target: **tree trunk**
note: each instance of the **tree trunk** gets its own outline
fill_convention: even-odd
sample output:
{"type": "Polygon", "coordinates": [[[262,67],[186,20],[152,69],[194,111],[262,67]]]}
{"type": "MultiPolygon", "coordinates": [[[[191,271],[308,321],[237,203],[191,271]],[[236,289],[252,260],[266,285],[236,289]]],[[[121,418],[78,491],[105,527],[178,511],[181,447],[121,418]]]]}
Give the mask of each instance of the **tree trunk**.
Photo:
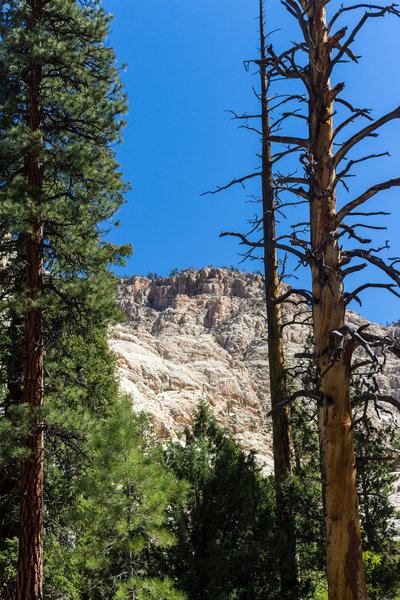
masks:
{"type": "Polygon", "coordinates": [[[339,268],[340,252],[338,241],[331,233],[336,231],[336,198],[333,184],[335,173],[332,157],[332,120],[334,96],[326,76],[330,63],[330,52],[326,27],[326,12],[323,1],[315,0],[308,12],[309,26],[314,48],[310,49],[310,84],[309,117],[310,139],[309,159],[311,250],[314,260],[312,267],[313,314],[320,398],[319,407],[319,430],[327,560],[327,570],[330,600],[365,600],[367,596],[363,564],[357,492],[350,399],[350,354],[337,347],[337,339],[331,332],[343,328],[345,315],[342,281],[339,268]]]}
{"type": "MultiPolygon", "coordinates": [[[[268,331],[268,351],[270,382],[271,408],[276,407],[285,397],[287,390],[286,385],[282,330],[281,307],[276,302],[279,296],[279,279],[276,246],[274,187],[272,168],[268,95],[268,83],[265,62],[266,55],[264,27],[263,0],[260,0],[261,59],[260,63],[262,118],[262,193],[263,211],[264,269],[268,331]]],[[[273,449],[278,529],[280,533],[279,545],[280,549],[279,561],[280,567],[281,591],[283,598],[297,600],[299,597],[299,571],[295,519],[292,509],[288,507],[287,496],[288,481],[292,474],[292,463],[290,443],[290,431],[288,406],[272,413],[273,429],[273,449]]]]}
{"type": "MultiPolygon", "coordinates": [[[[43,556],[43,429],[38,411],[43,404],[44,389],[43,358],[42,310],[37,304],[41,298],[43,290],[43,227],[40,206],[43,177],[40,152],[36,150],[31,152],[27,158],[27,180],[29,195],[32,207],[30,222],[31,232],[27,234],[26,247],[26,296],[24,328],[24,403],[29,409],[29,413],[32,420],[30,433],[25,440],[25,445],[31,455],[23,461],[21,476],[20,528],[19,539],[19,552],[17,572],[17,600],[42,600],[43,556]]],[[[30,79],[28,105],[31,132],[40,130],[42,119],[41,90],[42,66],[33,59],[30,65],[30,79]]],[[[40,23],[42,10],[41,0],[35,0],[32,6],[32,18],[27,28],[33,29],[40,23]]]]}
{"type": "MultiPolygon", "coordinates": [[[[129,505],[127,508],[127,530],[128,540],[131,541],[132,537],[131,528],[132,512],[131,499],[131,484],[127,482],[126,491],[126,496],[128,500],[129,505]]],[[[131,548],[128,548],[127,551],[126,556],[127,578],[129,579],[133,578],[135,573],[134,568],[133,552],[131,548]]],[[[133,585],[130,591],[130,600],[136,600],[136,591],[133,585]]],[[[127,460],[127,456],[125,456],[125,461],[127,460]]]]}

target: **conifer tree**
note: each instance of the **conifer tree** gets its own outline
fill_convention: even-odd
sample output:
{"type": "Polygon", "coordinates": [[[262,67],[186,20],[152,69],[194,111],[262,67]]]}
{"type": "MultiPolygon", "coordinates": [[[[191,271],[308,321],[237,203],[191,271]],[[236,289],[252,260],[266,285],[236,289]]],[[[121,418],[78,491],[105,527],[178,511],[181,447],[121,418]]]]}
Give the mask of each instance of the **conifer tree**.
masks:
{"type": "Polygon", "coordinates": [[[178,477],[187,480],[190,486],[190,492],[186,502],[176,506],[172,514],[171,527],[176,535],[177,541],[170,551],[168,564],[171,575],[187,593],[189,600],[277,600],[281,598],[279,575],[279,544],[286,545],[277,535],[274,486],[271,478],[263,479],[253,454],[246,454],[229,434],[221,429],[205,403],[201,402],[191,427],[186,429],[184,439],[179,442],[171,442],[166,451],[166,462],[178,477]]]}
{"type": "Polygon", "coordinates": [[[85,588],[91,590],[90,599],[94,600],[107,598],[141,600],[184,600],[184,595],[175,589],[171,580],[161,577],[152,577],[151,556],[155,549],[163,551],[174,543],[174,537],[166,526],[169,519],[168,508],[173,502],[181,502],[185,487],[164,465],[161,447],[153,438],[147,417],[132,413],[131,401],[127,398],[122,398],[108,409],[89,438],[92,454],[81,479],[81,500],[79,509],[83,534],[77,545],[76,561],[81,564],[85,588]]]}
{"type": "Polygon", "coordinates": [[[45,332],[51,322],[51,315],[66,310],[76,322],[84,323],[87,315],[96,313],[101,323],[113,313],[112,282],[106,271],[107,265],[128,253],[102,241],[104,226],[121,204],[126,187],[122,182],[111,146],[120,139],[121,121],[118,116],[125,111],[125,100],[116,68],[113,50],[104,45],[109,20],[96,0],[12,0],[0,4],[0,69],[2,85],[0,91],[0,249],[3,328],[9,328],[10,316],[21,326],[23,338],[23,400],[30,427],[23,444],[28,454],[22,463],[17,599],[42,599],[43,529],[43,422],[45,332]]]}

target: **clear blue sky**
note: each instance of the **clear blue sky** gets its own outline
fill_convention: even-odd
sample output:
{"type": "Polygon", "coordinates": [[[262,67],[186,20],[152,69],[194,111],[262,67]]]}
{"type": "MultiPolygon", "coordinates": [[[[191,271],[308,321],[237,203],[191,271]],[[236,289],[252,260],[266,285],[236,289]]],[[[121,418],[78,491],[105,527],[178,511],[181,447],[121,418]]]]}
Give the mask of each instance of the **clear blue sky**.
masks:
{"type": "MultiPolygon", "coordinates": [[[[128,126],[117,155],[126,179],[134,187],[118,217],[123,225],[110,236],[117,243],[132,242],[134,255],[124,271],[128,274],[169,273],[173,268],[238,265],[240,248],[234,239],[218,237],[222,230],[246,231],[246,220],[252,216],[254,207],[246,202],[246,192],[237,187],[214,196],[199,196],[205,191],[252,171],[257,164],[258,139],[256,135],[239,129],[237,122],[232,121],[226,109],[248,112],[258,109],[250,86],[258,86],[258,77],[243,70],[243,60],[256,57],[259,43],[257,16],[258,0],[204,0],[197,2],[186,0],[103,0],[104,8],[115,16],[110,33],[110,43],[115,49],[119,63],[126,62],[129,68],[123,76],[129,98],[128,126]]],[[[347,85],[346,95],[359,106],[373,108],[376,118],[400,104],[400,79],[398,69],[400,50],[400,19],[388,18],[371,20],[352,49],[362,57],[359,66],[342,66],[339,76],[347,85]]],[[[366,153],[389,150],[392,156],[358,169],[350,195],[341,192],[344,203],[374,183],[400,175],[400,123],[393,122],[384,127],[378,141],[370,142],[366,153]]],[[[400,318],[400,300],[383,291],[372,291],[363,294],[363,308],[354,303],[350,306],[367,318],[385,323],[400,318]]],[[[393,213],[387,220],[388,230],[377,236],[377,241],[392,240],[389,256],[400,255],[400,188],[393,188],[368,204],[377,210],[388,209],[393,213]]],[[[278,0],[266,1],[268,30],[281,29],[271,37],[277,48],[298,37],[295,23],[285,13],[278,0]]],[[[238,266],[250,272],[260,267],[255,262],[238,266]]],[[[375,282],[383,279],[371,272],[366,275],[375,282]]],[[[355,287],[364,278],[364,274],[354,279],[355,287]]],[[[332,8],[341,3],[331,0],[332,8]]]]}

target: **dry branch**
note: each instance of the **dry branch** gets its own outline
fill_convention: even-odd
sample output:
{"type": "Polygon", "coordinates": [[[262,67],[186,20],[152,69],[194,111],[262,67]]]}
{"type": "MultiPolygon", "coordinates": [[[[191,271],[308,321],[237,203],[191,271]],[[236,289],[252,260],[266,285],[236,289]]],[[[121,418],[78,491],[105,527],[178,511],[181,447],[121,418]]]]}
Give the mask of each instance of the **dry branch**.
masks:
{"type": "MultiPolygon", "coordinates": [[[[364,203],[379,192],[396,186],[400,186],[400,178],[394,178],[387,181],[372,186],[357,198],[351,202],[345,205],[337,214],[336,221],[338,226],[341,222],[351,211],[364,203]]],[[[384,212],[379,214],[385,214],[384,212]]]]}
{"type": "Polygon", "coordinates": [[[375,131],[388,122],[392,120],[400,118],[400,106],[389,113],[386,114],[358,132],[342,144],[341,148],[335,153],[333,161],[333,166],[336,168],[340,162],[344,159],[348,152],[358,143],[367,137],[372,135],[375,131]]]}
{"type": "Polygon", "coordinates": [[[256,172],[249,175],[244,176],[244,177],[232,180],[231,182],[224,186],[219,187],[219,186],[214,190],[207,191],[202,193],[201,196],[209,194],[215,194],[219,192],[229,188],[234,185],[239,184],[241,184],[243,188],[245,187],[243,183],[243,182],[258,176],[261,176],[261,172],[256,172]]]}

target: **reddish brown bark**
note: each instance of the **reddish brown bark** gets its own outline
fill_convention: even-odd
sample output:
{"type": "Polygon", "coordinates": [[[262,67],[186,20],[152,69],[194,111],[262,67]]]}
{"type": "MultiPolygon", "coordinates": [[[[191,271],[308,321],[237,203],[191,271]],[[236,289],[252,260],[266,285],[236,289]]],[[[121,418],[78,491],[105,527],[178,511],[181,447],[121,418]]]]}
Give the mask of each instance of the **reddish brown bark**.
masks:
{"type": "MultiPolygon", "coordinates": [[[[43,404],[44,388],[43,355],[42,311],[39,305],[43,290],[43,227],[40,206],[43,177],[40,152],[36,150],[27,156],[27,183],[32,210],[30,219],[31,231],[27,236],[26,245],[26,299],[24,325],[24,383],[23,398],[32,420],[30,433],[25,439],[25,446],[31,455],[22,463],[20,514],[19,551],[17,574],[17,600],[39,600],[43,598],[42,590],[43,568],[43,429],[38,411],[43,404]]],[[[42,66],[34,60],[30,64],[29,101],[28,106],[31,132],[35,132],[41,129],[42,117],[41,88],[42,78],[42,66]]],[[[33,1],[31,22],[27,26],[33,29],[40,22],[42,7],[41,0],[33,1]]]]}
{"type": "MultiPolygon", "coordinates": [[[[268,83],[265,62],[266,55],[264,25],[263,0],[260,0],[261,59],[260,63],[262,118],[262,192],[263,212],[264,266],[268,335],[268,350],[271,404],[272,409],[284,400],[287,390],[285,374],[285,362],[283,349],[281,307],[276,301],[279,296],[279,280],[276,247],[275,209],[274,188],[270,136],[271,138],[268,97],[268,83]]],[[[280,543],[280,568],[281,590],[283,597],[295,599],[299,598],[299,570],[294,513],[287,505],[286,492],[292,471],[292,463],[290,443],[290,431],[288,406],[286,406],[272,413],[274,466],[278,527],[281,536],[280,543]]]]}
{"type": "Polygon", "coordinates": [[[333,100],[330,84],[326,77],[330,63],[330,50],[326,28],[325,2],[315,1],[308,5],[309,28],[314,46],[310,51],[310,85],[309,112],[310,146],[309,153],[311,248],[315,260],[312,267],[313,315],[320,397],[319,412],[319,429],[327,557],[327,569],[330,600],[365,600],[367,595],[362,557],[361,539],[357,492],[350,399],[350,354],[337,349],[337,340],[330,333],[344,326],[345,309],[342,280],[339,270],[340,251],[338,242],[331,233],[336,231],[336,198],[334,189],[335,169],[332,153],[332,126],[333,100]]]}

